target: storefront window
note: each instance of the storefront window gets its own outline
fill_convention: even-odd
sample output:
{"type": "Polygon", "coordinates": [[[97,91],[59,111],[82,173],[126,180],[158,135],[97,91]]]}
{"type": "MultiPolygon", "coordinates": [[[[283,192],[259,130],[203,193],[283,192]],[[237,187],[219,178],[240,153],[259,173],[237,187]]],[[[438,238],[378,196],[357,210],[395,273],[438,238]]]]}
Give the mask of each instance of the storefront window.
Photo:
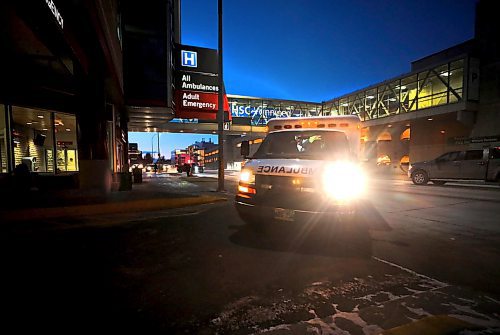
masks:
{"type": "Polygon", "coordinates": [[[63,172],[76,171],[78,170],[77,151],[76,124],[76,117],[72,115],[60,113],[55,113],[54,118],[54,122],[56,138],[57,152],[57,172],[63,172]]]}
{"type": "Polygon", "coordinates": [[[53,172],[53,160],[50,153],[53,143],[52,138],[51,113],[47,111],[13,106],[12,111],[13,120],[12,127],[12,134],[14,157],[14,165],[26,164],[31,172],[53,172]]]}
{"type": "Polygon", "coordinates": [[[5,106],[0,104],[0,173],[6,173],[8,172],[7,149],[7,144],[6,133],[7,135],[6,123],[5,106]]]}

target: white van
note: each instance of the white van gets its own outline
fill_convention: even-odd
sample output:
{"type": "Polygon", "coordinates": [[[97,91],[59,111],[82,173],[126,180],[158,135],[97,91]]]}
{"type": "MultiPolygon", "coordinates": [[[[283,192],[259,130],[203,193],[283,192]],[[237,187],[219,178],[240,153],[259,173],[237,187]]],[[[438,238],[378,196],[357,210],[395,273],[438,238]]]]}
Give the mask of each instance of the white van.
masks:
{"type": "Polygon", "coordinates": [[[333,117],[284,118],[274,119],[268,123],[269,132],[257,151],[252,157],[247,157],[249,152],[249,142],[243,141],[240,151],[248,160],[241,171],[235,205],[241,218],[254,227],[260,229],[267,225],[277,221],[295,221],[299,223],[316,222],[320,220],[347,219],[354,217],[358,200],[364,190],[365,178],[358,164],[358,158],[360,139],[360,119],[356,116],[339,116],[333,117]]]}

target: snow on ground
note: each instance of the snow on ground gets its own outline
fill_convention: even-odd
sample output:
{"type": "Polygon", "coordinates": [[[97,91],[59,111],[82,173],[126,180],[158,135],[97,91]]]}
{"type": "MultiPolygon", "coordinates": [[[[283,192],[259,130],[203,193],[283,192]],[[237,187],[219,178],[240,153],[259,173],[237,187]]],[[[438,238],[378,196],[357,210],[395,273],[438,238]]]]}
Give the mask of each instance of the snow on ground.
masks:
{"type": "MultiPolygon", "coordinates": [[[[355,334],[373,335],[378,334],[383,330],[397,326],[432,315],[446,314],[473,324],[485,327],[494,333],[500,331],[500,316],[494,312],[500,310],[500,304],[493,299],[472,293],[381,259],[374,259],[402,271],[395,274],[376,277],[357,278],[337,283],[333,283],[327,280],[313,282],[303,288],[302,292],[288,292],[282,289],[262,296],[255,295],[241,298],[230,304],[212,322],[217,331],[263,334],[309,333],[314,334],[355,334]]],[[[491,334],[490,333],[463,333],[463,335],[473,335],[491,334]]]]}

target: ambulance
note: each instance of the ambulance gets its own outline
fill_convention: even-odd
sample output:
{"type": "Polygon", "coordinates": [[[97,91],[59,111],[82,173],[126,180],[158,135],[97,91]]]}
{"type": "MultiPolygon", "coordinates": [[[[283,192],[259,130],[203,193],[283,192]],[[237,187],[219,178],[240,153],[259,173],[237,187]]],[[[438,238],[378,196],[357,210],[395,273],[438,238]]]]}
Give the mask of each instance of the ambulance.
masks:
{"type": "Polygon", "coordinates": [[[252,227],[260,231],[277,222],[295,222],[299,224],[315,223],[321,221],[344,220],[350,222],[356,217],[356,209],[365,188],[365,177],[358,163],[360,140],[360,119],[356,116],[330,116],[326,117],[280,118],[270,120],[268,124],[268,134],[256,152],[249,158],[249,141],[242,141],[241,153],[247,160],[240,174],[237,193],[235,197],[235,205],[240,217],[252,227]]]}

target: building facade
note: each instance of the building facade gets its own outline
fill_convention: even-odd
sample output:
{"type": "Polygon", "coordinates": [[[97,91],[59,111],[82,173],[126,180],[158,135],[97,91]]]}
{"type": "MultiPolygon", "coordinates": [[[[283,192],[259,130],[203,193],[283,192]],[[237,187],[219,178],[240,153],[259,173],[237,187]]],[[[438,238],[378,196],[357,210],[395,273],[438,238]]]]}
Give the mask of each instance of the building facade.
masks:
{"type": "Polygon", "coordinates": [[[26,164],[38,181],[44,179],[45,186],[50,186],[56,176],[61,178],[66,177],[77,187],[110,190],[113,176],[127,168],[127,118],[124,107],[120,10],[118,1],[61,1],[53,0],[41,1],[27,0],[13,1],[7,0],[0,3],[0,44],[2,48],[0,95],[0,169],[4,186],[9,185],[9,177],[21,163],[26,164]]]}
{"type": "Polygon", "coordinates": [[[63,178],[67,187],[93,188],[107,191],[124,181],[128,170],[128,125],[143,127],[152,119],[171,120],[174,109],[173,88],[173,48],[180,40],[180,0],[153,0],[146,4],[131,0],[83,0],[67,1],[7,0],[0,3],[0,44],[2,48],[0,95],[0,185],[11,187],[17,167],[22,164],[27,165],[35,186],[60,184],[63,178]]]}

